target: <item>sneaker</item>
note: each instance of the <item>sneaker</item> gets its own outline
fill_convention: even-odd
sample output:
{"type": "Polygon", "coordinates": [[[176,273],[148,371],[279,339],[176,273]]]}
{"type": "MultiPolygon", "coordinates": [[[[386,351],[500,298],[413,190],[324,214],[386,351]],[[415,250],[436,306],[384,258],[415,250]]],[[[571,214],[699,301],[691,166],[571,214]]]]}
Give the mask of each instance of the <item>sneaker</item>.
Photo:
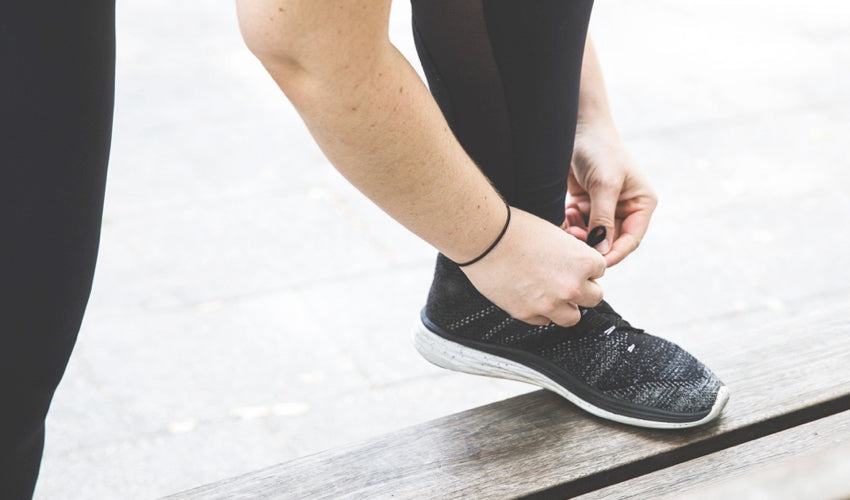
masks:
{"type": "Polygon", "coordinates": [[[479,293],[456,264],[440,254],[428,299],[415,332],[415,348],[431,363],[447,369],[526,382],[555,392],[589,413],[613,421],[643,427],[670,429],[692,427],[706,423],[718,417],[728,398],[728,389],[707,367],[677,345],[633,327],[604,302],[593,308],[581,308],[582,316],[578,325],[567,328],[552,323],[542,326],[531,325],[513,318],[479,293]]]}

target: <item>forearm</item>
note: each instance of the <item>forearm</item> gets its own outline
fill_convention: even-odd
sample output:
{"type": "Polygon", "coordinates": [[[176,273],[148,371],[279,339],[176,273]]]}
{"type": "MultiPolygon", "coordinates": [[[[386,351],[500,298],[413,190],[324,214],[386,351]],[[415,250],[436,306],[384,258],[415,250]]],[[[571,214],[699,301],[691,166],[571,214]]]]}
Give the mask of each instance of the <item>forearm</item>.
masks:
{"type": "Polygon", "coordinates": [[[608,98],[601,67],[590,35],[588,35],[585,46],[581,71],[581,79],[579,96],[578,123],[579,129],[588,125],[602,125],[614,127],[613,119],[611,115],[608,98]]]}
{"type": "MultiPolygon", "coordinates": [[[[457,263],[473,259],[487,249],[503,229],[507,216],[503,201],[452,134],[437,105],[413,69],[389,41],[386,31],[391,0],[236,0],[244,39],[297,109],[321,148],[339,171],[385,211],[457,263]]],[[[597,252],[543,219],[516,208],[507,230],[487,257],[462,269],[478,291],[517,319],[543,325],[552,321],[564,326],[574,325],[581,318],[578,306],[593,307],[602,299],[602,290],[594,280],[602,275],[606,263],[597,252]]]]}
{"type": "Polygon", "coordinates": [[[402,55],[387,41],[370,41],[370,47],[359,50],[321,52],[321,47],[315,46],[298,56],[283,58],[271,56],[261,58],[266,68],[296,108],[319,145],[334,166],[354,185],[395,219],[454,260],[463,261],[476,257],[492,242],[501,229],[506,217],[504,203],[453,136],[438,107],[418,76],[402,55]]]}
{"type": "Polygon", "coordinates": [[[606,238],[595,247],[605,258],[608,266],[613,266],[635,250],[646,232],[651,215],[657,203],[657,197],[647,180],[627,150],[612,119],[601,69],[592,41],[587,37],[581,74],[578,117],[568,189],[571,198],[566,211],[566,230],[577,238],[586,239],[589,230],[601,227],[605,228],[606,238]]]}

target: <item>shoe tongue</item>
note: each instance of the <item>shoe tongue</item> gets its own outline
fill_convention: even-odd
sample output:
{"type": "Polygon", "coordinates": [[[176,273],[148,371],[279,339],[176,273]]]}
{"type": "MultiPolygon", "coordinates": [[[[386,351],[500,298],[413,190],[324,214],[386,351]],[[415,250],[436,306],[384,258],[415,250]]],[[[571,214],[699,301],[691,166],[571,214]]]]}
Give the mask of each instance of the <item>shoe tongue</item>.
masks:
{"type": "Polygon", "coordinates": [[[618,328],[628,330],[635,333],[643,332],[643,330],[634,327],[619,314],[606,302],[604,300],[598,305],[591,309],[599,314],[618,328]]]}
{"type": "Polygon", "coordinates": [[[570,328],[575,334],[585,334],[596,335],[601,332],[605,331],[612,327],[616,327],[618,322],[614,318],[595,308],[585,308],[581,308],[582,316],[580,322],[576,325],[570,328]]]}

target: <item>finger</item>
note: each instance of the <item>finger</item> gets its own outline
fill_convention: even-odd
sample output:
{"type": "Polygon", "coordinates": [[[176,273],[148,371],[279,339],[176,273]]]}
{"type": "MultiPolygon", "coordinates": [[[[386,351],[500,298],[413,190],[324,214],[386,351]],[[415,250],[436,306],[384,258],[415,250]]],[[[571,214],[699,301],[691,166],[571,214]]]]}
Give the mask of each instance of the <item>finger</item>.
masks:
{"type": "Polygon", "coordinates": [[[578,198],[575,202],[570,204],[570,207],[575,207],[585,218],[589,215],[591,208],[591,203],[588,197],[585,196],[578,198]]]}
{"type": "Polygon", "coordinates": [[[585,222],[581,213],[577,208],[572,207],[568,207],[565,212],[565,219],[568,223],[568,227],[573,226],[580,227],[578,228],[586,229],[585,222]]]}
{"type": "Polygon", "coordinates": [[[566,205],[566,210],[572,212],[576,212],[578,215],[577,221],[579,225],[586,227],[589,220],[590,205],[590,201],[587,197],[587,195],[582,195],[582,196],[572,199],[570,203],[566,205]]]}
{"type": "Polygon", "coordinates": [[[579,295],[572,300],[571,302],[577,305],[587,307],[594,307],[602,301],[603,297],[603,291],[601,286],[593,280],[586,280],[582,286],[579,295]]]}
{"type": "Polygon", "coordinates": [[[564,303],[563,306],[552,312],[551,317],[551,321],[561,326],[566,327],[573,326],[579,322],[581,318],[581,314],[577,306],[571,303],[564,303]]]}
{"type": "Polygon", "coordinates": [[[542,326],[547,325],[553,321],[546,317],[541,315],[539,315],[521,319],[519,318],[514,318],[531,325],[542,326]]]}
{"type": "Polygon", "coordinates": [[[587,229],[581,213],[576,208],[566,208],[565,221],[562,227],[565,231],[581,241],[585,241],[587,238],[587,229]]]}
{"type": "Polygon", "coordinates": [[[566,232],[581,241],[585,241],[588,236],[588,232],[585,230],[575,226],[570,227],[566,228],[566,232]]]}
{"type": "Polygon", "coordinates": [[[581,216],[577,209],[567,206],[565,209],[565,216],[561,228],[565,230],[572,226],[575,226],[581,220],[581,216]]]}
{"type": "Polygon", "coordinates": [[[591,231],[600,226],[604,227],[606,231],[606,236],[604,240],[598,243],[595,247],[601,254],[605,255],[611,249],[614,232],[615,218],[615,214],[620,193],[621,186],[616,183],[603,183],[597,188],[592,190],[590,200],[590,213],[588,227],[591,231]]]}
{"type": "Polygon", "coordinates": [[[651,210],[641,210],[631,214],[622,222],[619,235],[613,243],[612,247],[609,253],[605,255],[605,259],[609,267],[618,263],[635,250],[639,245],[648,228],[649,221],[651,216],[651,210]]]}
{"type": "Polygon", "coordinates": [[[594,260],[594,263],[588,276],[588,279],[595,280],[603,277],[608,266],[605,257],[597,254],[599,258],[594,260]]]}
{"type": "Polygon", "coordinates": [[[567,185],[567,189],[569,194],[571,198],[582,195],[586,195],[586,191],[577,180],[575,176],[575,170],[571,168],[569,172],[567,185]]]}
{"type": "Polygon", "coordinates": [[[622,235],[619,239],[615,241],[610,251],[604,256],[608,266],[610,267],[615,265],[622,261],[627,256],[637,247],[636,241],[632,235],[622,235]]]}

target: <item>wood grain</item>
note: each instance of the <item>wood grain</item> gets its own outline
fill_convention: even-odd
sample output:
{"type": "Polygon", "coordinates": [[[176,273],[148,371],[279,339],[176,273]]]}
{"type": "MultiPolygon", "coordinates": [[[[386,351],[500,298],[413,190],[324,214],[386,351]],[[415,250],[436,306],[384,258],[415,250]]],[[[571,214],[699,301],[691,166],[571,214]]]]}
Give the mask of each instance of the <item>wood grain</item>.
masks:
{"type": "Polygon", "coordinates": [[[670,493],[670,498],[759,498],[782,499],[850,498],[850,411],[840,413],[739,445],[580,496],[580,500],[658,498],[670,493]]]}
{"type": "Polygon", "coordinates": [[[562,498],[579,495],[820,418],[850,409],[850,302],[792,320],[766,325],[756,330],[739,331],[732,326],[709,340],[684,346],[711,366],[731,388],[731,399],[720,420],[705,427],[684,431],[656,431],[633,428],[589,416],[550,392],[538,391],[394,432],[357,445],[334,449],[184,492],[170,498],[425,498],[504,498],[531,495],[562,498]]]}
{"type": "Polygon", "coordinates": [[[711,484],[704,488],[690,489],[675,498],[711,500],[722,498],[786,500],[813,499],[833,500],[850,498],[850,443],[828,449],[808,453],[782,461],[720,483],[711,484]]]}

